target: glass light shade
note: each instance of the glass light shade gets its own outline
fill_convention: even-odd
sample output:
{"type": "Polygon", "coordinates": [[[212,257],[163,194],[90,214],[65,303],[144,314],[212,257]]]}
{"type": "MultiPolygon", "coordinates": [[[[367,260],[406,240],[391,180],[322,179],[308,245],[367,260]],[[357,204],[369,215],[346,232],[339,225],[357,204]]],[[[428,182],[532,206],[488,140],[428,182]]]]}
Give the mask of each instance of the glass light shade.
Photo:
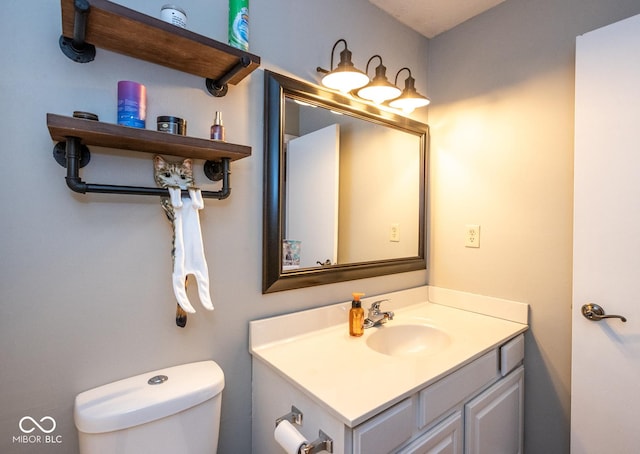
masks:
{"type": "Polygon", "coordinates": [[[369,78],[362,72],[352,67],[349,69],[343,69],[339,68],[327,74],[322,78],[321,82],[325,87],[347,93],[353,90],[361,87],[365,85],[369,82],[369,78]]]}
{"type": "Polygon", "coordinates": [[[423,96],[416,93],[419,97],[415,97],[411,95],[405,97],[404,95],[400,96],[389,103],[390,107],[401,109],[406,113],[410,113],[417,108],[426,106],[430,103],[429,99],[423,96]]]}
{"type": "Polygon", "coordinates": [[[333,53],[337,44],[341,42],[345,44],[345,49],[340,52],[340,61],[335,70],[331,70],[322,78],[321,82],[325,87],[347,93],[353,90],[364,86],[369,83],[369,79],[367,75],[355,67],[351,58],[352,53],[348,49],[346,41],[342,39],[336,42],[332,50],[331,61],[333,65],[333,53]]]}
{"type": "Polygon", "coordinates": [[[405,81],[405,87],[401,95],[397,98],[389,102],[390,107],[401,109],[406,113],[411,113],[416,108],[423,107],[429,104],[430,100],[417,92],[414,86],[416,80],[409,76],[405,81]]]}
{"type": "Polygon", "coordinates": [[[395,98],[401,95],[401,90],[387,80],[386,75],[386,67],[381,63],[376,69],[376,74],[372,81],[358,91],[357,95],[362,98],[372,101],[377,104],[380,104],[387,100],[395,98]]]}
{"type": "Polygon", "coordinates": [[[401,90],[389,83],[385,85],[382,84],[378,85],[373,83],[373,82],[358,90],[357,94],[361,98],[369,100],[376,104],[380,104],[390,99],[396,98],[401,94],[401,90]]]}

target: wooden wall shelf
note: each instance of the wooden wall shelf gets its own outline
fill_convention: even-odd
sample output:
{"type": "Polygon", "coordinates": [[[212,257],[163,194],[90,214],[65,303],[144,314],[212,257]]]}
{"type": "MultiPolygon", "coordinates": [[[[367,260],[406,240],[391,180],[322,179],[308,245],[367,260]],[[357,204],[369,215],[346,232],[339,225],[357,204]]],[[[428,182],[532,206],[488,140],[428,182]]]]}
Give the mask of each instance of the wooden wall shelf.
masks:
{"type": "Polygon", "coordinates": [[[205,160],[204,167],[205,176],[214,181],[222,181],[222,189],[218,191],[200,191],[204,198],[226,199],[230,194],[230,161],[251,156],[251,148],[246,146],[155,131],[105,123],[96,121],[47,113],[47,125],[52,139],[58,142],[53,152],[55,161],[67,169],[66,181],[69,188],[78,193],[103,193],[160,196],[165,198],[169,195],[167,189],[132,186],[123,186],[85,183],[80,177],[78,170],[89,162],[90,154],[87,146],[91,145],[150,153],[168,155],[205,160]]]}
{"type": "Polygon", "coordinates": [[[52,139],[56,141],[65,141],[70,137],[80,138],[82,144],[144,152],[215,161],[223,158],[227,158],[232,161],[251,156],[251,147],[247,146],[192,137],[124,126],[96,121],[47,113],[47,125],[52,139]]]}
{"type": "Polygon", "coordinates": [[[260,65],[260,57],[195,33],[106,0],[61,0],[62,20],[62,36],[60,42],[63,52],[71,58],[67,51],[72,49],[74,39],[79,48],[84,43],[209,79],[206,84],[209,88],[209,81],[237,84],[260,65]],[[87,9],[85,20],[79,19],[77,4],[87,9]]]}
{"type": "MultiPolygon", "coordinates": [[[[206,89],[216,97],[226,95],[228,84],[236,85],[260,65],[259,57],[117,4],[107,0],[61,0],[62,32],[59,42],[62,52],[75,62],[86,63],[95,59],[95,46],[114,52],[206,78],[206,89]]],[[[52,139],[59,142],[54,151],[55,160],[67,169],[66,184],[75,192],[111,193],[168,196],[166,189],[84,183],[79,175],[79,169],[90,160],[88,145],[205,160],[205,175],[214,181],[222,180],[222,189],[218,191],[202,191],[202,197],[224,199],[230,195],[229,166],[231,161],[251,156],[251,147],[112,124],[48,113],[47,124],[52,139]]]]}

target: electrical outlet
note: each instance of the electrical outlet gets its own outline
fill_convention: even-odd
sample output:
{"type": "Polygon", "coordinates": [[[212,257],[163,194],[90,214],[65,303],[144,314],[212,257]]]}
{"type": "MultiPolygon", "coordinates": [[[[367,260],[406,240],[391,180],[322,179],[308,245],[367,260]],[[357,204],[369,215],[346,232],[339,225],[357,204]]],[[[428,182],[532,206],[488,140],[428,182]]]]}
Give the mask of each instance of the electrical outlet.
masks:
{"type": "Polygon", "coordinates": [[[392,242],[398,242],[400,241],[400,237],[399,224],[397,223],[392,223],[390,229],[390,236],[389,240],[392,242]]]}
{"type": "Polygon", "coordinates": [[[480,248],[480,225],[474,225],[468,224],[470,225],[466,225],[465,234],[465,247],[476,248],[480,248]]]}

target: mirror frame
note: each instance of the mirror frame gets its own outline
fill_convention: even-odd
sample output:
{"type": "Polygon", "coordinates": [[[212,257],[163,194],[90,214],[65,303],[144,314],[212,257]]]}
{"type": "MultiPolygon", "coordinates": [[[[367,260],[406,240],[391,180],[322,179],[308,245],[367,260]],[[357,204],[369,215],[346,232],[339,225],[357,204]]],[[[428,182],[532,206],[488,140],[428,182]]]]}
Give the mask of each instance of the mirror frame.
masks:
{"type": "Polygon", "coordinates": [[[426,269],[426,183],[429,134],[429,126],[398,114],[382,110],[372,105],[333,91],[270,71],[265,69],[264,118],[264,185],[263,242],[263,294],[280,291],[412,271],[426,269]],[[360,119],[412,133],[420,137],[420,178],[418,255],[410,257],[333,265],[332,266],[282,271],[282,244],[284,229],[285,184],[284,177],[284,116],[285,96],[338,111],[360,119]]]}

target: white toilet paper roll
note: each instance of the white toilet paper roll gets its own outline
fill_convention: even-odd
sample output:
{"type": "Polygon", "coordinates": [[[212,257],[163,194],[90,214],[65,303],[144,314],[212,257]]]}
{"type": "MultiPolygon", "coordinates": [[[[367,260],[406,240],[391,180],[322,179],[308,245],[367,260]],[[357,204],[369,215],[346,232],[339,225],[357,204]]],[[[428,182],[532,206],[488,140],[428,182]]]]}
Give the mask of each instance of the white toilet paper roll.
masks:
{"type": "Polygon", "coordinates": [[[282,420],[276,427],[274,431],[274,438],[287,454],[298,454],[301,446],[302,446],[308,442],[300,432],[287,420],[282,420]]]}

